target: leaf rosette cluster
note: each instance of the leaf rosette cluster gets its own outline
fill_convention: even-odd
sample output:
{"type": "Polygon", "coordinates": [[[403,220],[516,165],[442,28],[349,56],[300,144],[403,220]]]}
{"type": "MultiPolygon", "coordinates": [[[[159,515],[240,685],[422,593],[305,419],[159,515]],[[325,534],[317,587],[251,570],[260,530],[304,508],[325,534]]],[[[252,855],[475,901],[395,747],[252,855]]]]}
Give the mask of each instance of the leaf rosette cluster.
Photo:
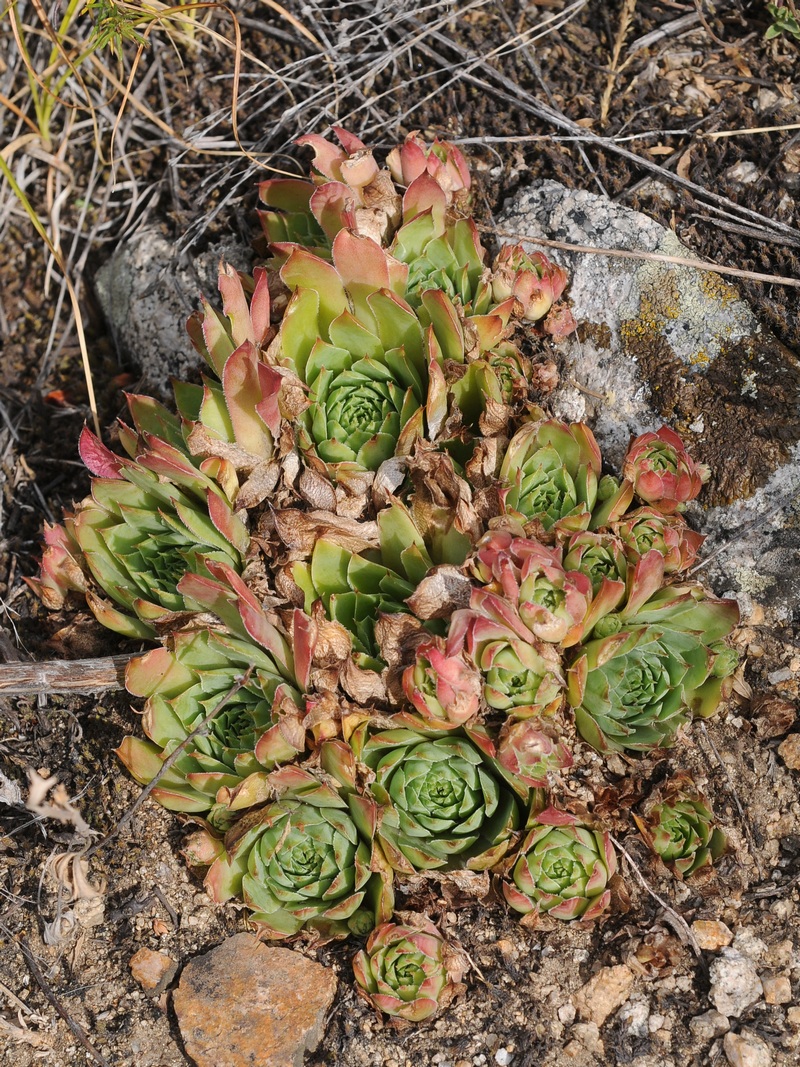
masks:
{"type": "MultiPolygon", "coordinates": [[[[484,898],[494,877],[509,905],[532,923],[544,918],[593,921],[609,910],[617,859],[603,824],[603,755],[622,751],[628,760],[672,746],[695,719],[711,716],[730,693],[738,657],[729,642],[739,610],[686,578],[704,541],[680,514],[710,475],[666,426],[633,440],[619,478],[605,471],[599,445],[587,424],[559,422],[539,406],[557,383],[557,365],[537,348],[544,333],[555,344],[576,326],[565,297],[568,275],[541,253],[505,247],[490,264],[470,211],[470,176],[459,149],[412,134],[381,163],[361,140],[336,127],[337,145],[313,133],[299,141],[314,154],[310,179],[280,178],[261,183],[262,219],[271,258],[247,276],[224,264],[219,272],[220,310],[205,299],[187,329],[206,365],[198,381],[175,383],[175,412],[149,397],[130,395],[118,455],[85,430],[79,448],[93,476],[91,494],[61,526],[48,527],[40,576],[30,582],[47,606],[61,612],[83,597],[103,626],[154,644],[128,667],[127,689],[144,701],[143,738],[126,737],[117,752],[159,803],[199,823],[185,850],[218,903],[240,898],[265,937],[370,938],[354,964],[359,987],[382,1012],[415,1022],[429,1016],[453,996],[465,968],[457,952],[422,915],[394,915],[396,887],[422,904],[432,882],[484,898]],[[599,752],[579,787],[571,780],[584,742],[599,752]],[[596,822],[574,798],[595,788],[596,822]]],[[[635,822],[652,848],[679,877],[704,877],[725,844],[706,799],[681,776],[645,801],[635,822]]]]}

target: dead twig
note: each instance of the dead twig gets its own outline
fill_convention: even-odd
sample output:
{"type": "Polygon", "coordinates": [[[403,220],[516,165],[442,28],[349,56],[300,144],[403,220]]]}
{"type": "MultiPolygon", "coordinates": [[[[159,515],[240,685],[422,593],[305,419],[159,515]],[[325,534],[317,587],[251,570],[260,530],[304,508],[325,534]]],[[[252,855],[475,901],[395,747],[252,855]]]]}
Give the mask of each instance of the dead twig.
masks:
{"type": "Polygon", "coordinates": [[[89,848],[83,855],[87,859],[109,843],[127,826],[140,807],[165,775],[174,765],[189,745],[197,738],[205,733],[213,719],[220,713],[230,700],[248,681],[254,668],[251,666],[229,689],[198,725],[173,751],[164,761],[155,777],[144,787],[138,797],[108,834],[89,848]]]}
{"type": "Polygon", "coordinates": [[[695,269],[744,278],[749,280],[800,288],[800,280],[783,276],[771,275],[720,265],[704,260],[658,253],[617,249],[607,249],[542,238],[514,232],[478,226],[481,231],[516,240],[572,252],[631,259],[655,261],[690,267],[695,269]]]}
{"type": "Polygon", "coordinates": [[[623,856],[639,882],[645,890],[664,910],[667,919],[681,940],[690,945],[698,959],[704,962],[699,944],[687,921],[665,900],[649,885],[640,869],[630,854],[614,836],[610,835],[614,846],[623,856]]]}
{"type": "Polygon", "coordinates": [[[727,768],[714,742],[711,738],[703,722],[698,722],[699,729],[713,753],[722,772],[729,792],[733,799],[738,811],[741,824],[746,835],[754,863],[760,880],[764,880],[764,873],[759,861],[757,847],[752,829],[727,768]]]}
{"type": "Polygon", "coordinates": [[[21,662],[0,663],[0,696],[4,697],[58,693],[89,694],[101,691],[124,689],[125,669],[132,656],[121,655],[111,657],[73,661],[55,660],[37,663],[21,662]]]}
{"type": "Polygon", "coordinates": [[[82,1027],[72,1017],[54,993],[44,977],[26,941],[22,938],[15,938],[32,976],[53,1008],[68,1026],[75,1037],[94,1061],[104,1067],[110,1067],[109,1061],[99,1052],[89,1040],[82,1027]]]}

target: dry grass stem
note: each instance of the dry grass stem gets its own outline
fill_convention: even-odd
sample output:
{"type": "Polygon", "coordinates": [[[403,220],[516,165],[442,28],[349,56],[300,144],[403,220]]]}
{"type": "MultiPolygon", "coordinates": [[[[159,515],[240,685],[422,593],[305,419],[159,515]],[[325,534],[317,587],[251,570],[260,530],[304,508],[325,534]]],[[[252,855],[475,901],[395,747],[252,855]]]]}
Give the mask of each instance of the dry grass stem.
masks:
{"type": "MultiPolygon", "coordinates": [[[[491,232],[499,236],[511,238],[515,240],[578,253],[669,263],[770,284],[776,284],[800,288],[800,279],[760,273],[711,263],[697,259],[650,252],[616,249],[605,249],[536,237],[511,231],[491,229],[491,232]]],[[[478,227],[485,232],[490,232],[484,227],[478,227]]]]}

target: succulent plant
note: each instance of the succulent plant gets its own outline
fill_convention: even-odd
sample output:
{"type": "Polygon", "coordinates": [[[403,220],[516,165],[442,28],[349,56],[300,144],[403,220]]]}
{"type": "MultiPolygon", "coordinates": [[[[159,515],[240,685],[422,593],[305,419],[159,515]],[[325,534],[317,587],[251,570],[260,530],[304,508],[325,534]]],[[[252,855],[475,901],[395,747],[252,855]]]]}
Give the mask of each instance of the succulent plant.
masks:
{"type": "Polygon", "coordinates": [[[499,471],[499,479],[504,487],[501,491],[501,500],[504,510],[524,523],[536,520],[546,531],[558,523],[558,528],[572,531],[588,529],[596,499],[601,468],[600,451],[594,436],[585,424],[577,423],[568,425],[554,420],[528,422],[516,433],[509,443],[499,471]]]}
{"type": "Polygon", "coordinates": [[[695,562],[705,537],[687,526],[683,519],[676,515],[666,515],[651,507],[642,507],[627,513],[612,526],[616,535],[622,543],[628,558],[632,562],[654,549],[664,556],[664,569],[666,574],[681,573],[689,569],[695,562]]]}
{"type": "Polygon", "coordinates": [[[663,425],[657,432],[648,432],[641,435],[632,442],[626,457],[623,469],[624,477],[633,484],[636,495],[642,500],[664,514],[672,514],[683,509],[686,503],[696,497],[704,484],[710,477],[710,468],[691,459],[678,433],[663,425]]]}
{"type": "Polygon", "coordinates": [[[106,602],[89,587],[86,594],[88,604],[102,625],[134,639],[155,637],[155,623],[174,612],[195,610],[177,588],[186,573],[208,574],[209,563],[224,563],[239,571],[250,540],[245,525],[235,513],[219,483],[198,469],[186,455],[160,438],[147,437],[146,447],[134,461],[116,456],[98,442],[87,428],[81,438],[81,454],[94,474],[90,495],[81,503],[69,524],[81,557],[95,582],[119,607],[106,602]]]}
{"type": "Polygon", "coordinates": [[[341,623],[350,634],[359,665],[374,670],[381,670],[380,652],[375,639],[375,623],[381,613],[409,612],[406,602],[433,565],[423,538],[407,510],[397,502],[379,512],[380,551],[370,550],[354,553],[331,540],[320,538],[315,545],[309,562],[296,562],[291,569],[292,577],[305,596],[305,610],[310,613],[316,600],[321,600],[328,618],[341,623]]]}
{"type": "MultiPolygon", "coordinates": [[[[464,647],[484,678],[483,696],[489,708],[504,712],[510,718],[523,719],[552,714],[563,703],[564,685],[560,655],[552,645],[539,640],[522,622],[508,603],[494,597],[497,607],[496,618],[468,609],[456,611],[451,620],[447,643],[447,655],[456,655],[464,647]]],[[[482,608],[486,608],[488,598],[484,598],[482,608]]]]}
{"type": "Polygon", "coordinates": [[[239,894],[253,913],[251,919],[262,933],[273,938],[292,937],[305,927],[326,938],[346,937],[351,933],[363,934],[392,914],[391,880],[372,846],[373,826],[366,825],[361,812],[349,813],[347,801],[336,791],[299,767],[288,766],[272,773],[270,784],[278,799],[239,822],[226,838],[224,851],[210,866],[205,885],[214,900],[221,903],[239,894]]]}
{"type": "Polygon", "coordinates": [[[739,619],[735,602],[707,597],[699,586],[665,588],[648,599],[618,632],[593,639],[579,648],[568,672],[567,694],[581,736],[600,751],[627,749],[642,751],[671,745],[680,726],[691,716],[706,717],[714,713],[722,698],[730,692],[730,678],[738,662],[735,652],[722,641],[739,619]]]}
{"type": "Polygon", "coordinates": [[[473,592],[470,605],[473,610],[513,626],[507,605],[512,607],[535,638],[568,647],[580,640],[592,595],[591,580],[578,570],[566,572],[562,565],[560,550],[550,548],[533,539],[516,537],[507,530],[490,531],[479,543],[472,570],[485,585],[485,589],[473,592]]]}
{"type": "Polygon", "coordinates": [[[681,773],[660,788],[660,798],[647,804],[643,816],[634,814],[635,821],[645,841],[679,879],[688,879],[706,871],[726,850],[726,838],[715,822],[711,807],[687,775],[681,773]]]}
{"type": "Polygon", "coordinates": [[[388,1015],[414,1022],[422,1021],[433,1014],[451,998],[465,971],[463,955],[451,950],[435,926],[422,916],[412,923],[383,923],[372,932],[365,947],[352,961],[357,984],[373,1005],[388,1015]]]}
{"type": "Polygon", "coordinates": [[[312,180],[308,182],[296,179],[274,179],[263,182],[259,187],[260,197],[269,210],[260,212],[262,225],[277,263],[283,262],[293,247],[301,247],[325,258],[329,257],[330,244],[343,228],[362,236],[369,236],[379,244],[387,244],[400,219],[400,198],[388,171],[381,169],[364,143],[341,127],[333,127],[340,148],[319,135],[311,134],[299,138],[296,143],[313,148],[312,180]]]}
{"type": "Polygon", "coordinates": [[[403,677],[403,689],[416,714],[405,713],[404,721],[419,729],[455,730],[475,718],[480,708],[482,681],[479,672],[467,664],[461,655],[448,656],[442,638],[432,638],[418,645],[415,654],[415,662],[405,670],[403,677]]]}
{"type": "MultiPolygon", "coordinates": [[[[563,296],[568,276],[542,254],[504,248],[490,267],[470,207],[470,176],[459,149],[412,134],[381,163],[360,139],[335,126],[336,144],[312,133],[297,142],[314,150],[310,181],[280,177],[260,185],[270,262],[247,275],[221,265],[219,312],[206,300],[187,328],[206,365],[202,380],[175,383],[176,413],[149,396],[129,395],[117,456],[86,430],[79,451],[94,477],[91,496],[47,534],[40,576],[29,581],[46,605],[59,611],[83,595],[101,622],[132,638],[162,642],[130,662],[126,688],[143,699],[143,739],[127,736],[117,752],[132,774],[161,804],[199,823],[186,845],[189,862],[208,867],[207,890],[216,901],[243,899],[261,933],[273,938],[371,936],[353,965],[362,991],[378,1009],[402,1019],[421,1020],[449,1002],[465,969],[464,960],[426,918],[394,912],[394,880],[417,897],[436,878],[446,892],[469,892],[496,873],[508,903],[534,923],[541,917],[595,919],[608,906],[617,863],[608,832],[552,805],[572,763],[562,712],[571,707],[578,733],[601,753],[665,749],[691,718],[711,715],[731,690],[738,655],[727,643],[739,609],[684,578],[704,540],[679,515],[709,476],[667,427],[633,440],[620,480],[603,472],[600,449],[588,425],[551,419],[531,402],[557,384],[555,363],[535,363],[535,336],[566,337],[576,325],[563,296]]],[[[681,774],[653,793],[635,818],[644,837],[679,877],[703,878],[724,845],[707,799],[681,774]]],[[[638,794],[632,779],[593,798],[595,815],[638,794]]]]}
{"type": "Polygon", "coordinates": [[[519,802],[495,768],[490,757],[470,738],[447,736],[430,739],[408,729],[380,731],[368,739],[358,757],[376,776],[369,789],[381,809],[378,838],[390,864],[401,872],[459,866],[474,870],[489,869],[507,852],[521,816],[519,802]]]}
{"type": "Polygon", "coordinates": [[[616,870],[616,856],[608,833],[592,829],[584,825],[573,815],[550,807],[538,815],[535,823],[520,847],[519,856],[503,885],[504,896],[513,909],[525,914],[545,914],[558,919],[595,919],[607,908],[611,897],[609,883],[616,870]]]}
{"type": "Polygon", "coordinates": [[[313,450],[327,464],[347,464],[349,469],[374,470],[396,454],[407,454],[424,429],[424,409],[428,396],[428,370],[422,326],[403,298],[408,268],[391,258],[372,240],[341,231],[333,243],[333,266],[297,248],[291,253],[280,274],[293,293],[282,323],[279,338],[282,362],[308,387],[308,407],[300,418],[304,433],[300,447],[313,450]]]}
{"type": "Polygon", "coordinates": [[[435,138],[431,145],[427,145],[418,132],[414,131],[407,136],[404,143],[388,152],[386,161],[393,179],[399,186],[408,187],[423,174],[429,174],[447,195],[450,200],[455,200],[460,207],[467,207],[467,198],[471,185],[471,178],[468,165],[462,152],[453,144],[435,138]]]}
{"type": "Polygon", "coordinates": [[[499,303],[513,296],[521,305],[523,318],[531,322],[537,322],[545,317],[555,302],[559,300],[567,285],[568,277],[564,269],[553,263],[542,252],[526,253],[521,245],[506,245],[501,250],[494,262],[490,281],[494,300],[499,303]]]}
{"type": "Polygon", "coordinates": [[[156,648],[130,661],[125,685],[134,696],[146,697],[142,725],[148,741],[126,736],[117,752],[135,779],[145,785],[161,772],[163,762],[202,723],[239,679],[245,679],[200,735],[189,744],[152,791],[155,798],[170,810],[209,814],[208,820],[225,828],[233,813],[267,800],[267,773],[278,764],[295,759],[305,748],[303,695],[308,685],[314,642],[312,622],[298,610],[294,612],[291,648],[287,636],[270,621],[243,582],[229,569],[214,567],[214,578],[192,582],[196,604],[221,611],[234,633],[206,630],[174,633],[166,647],[156,648]]]}
{"type": "Polygon", "coordinates": [[[529,788],[543,789],[548,785],[550,775],[573,766],[572,756],[566,745],[558,739],[551,723],[546,720],[529,719],[522,721],[508,721],[500,733],[497,755],[498,763],[513,776],[529,788]]]}

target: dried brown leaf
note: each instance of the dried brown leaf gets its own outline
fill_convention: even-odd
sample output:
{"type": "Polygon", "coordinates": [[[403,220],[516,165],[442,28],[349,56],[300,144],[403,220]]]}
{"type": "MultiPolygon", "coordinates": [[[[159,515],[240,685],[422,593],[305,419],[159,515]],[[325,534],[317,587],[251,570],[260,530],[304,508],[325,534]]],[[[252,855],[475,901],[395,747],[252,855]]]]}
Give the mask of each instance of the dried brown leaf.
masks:
{"type": "Polygon", "coordinates": [[[419,618],[425,620],[447,618],[458,608],[468,607],[472,586],[469,579],[456,567],[446,564],[435,568],[422,580],[413,594],[406,602],[412,612],[419,618]]]}
{"type": "Polygon", "coordinates": [[[280,509],[273,512],[276,530],[286,546],[310,556],[317,541],[324,538],[355,554],[367,548],[376,548],[379,543],[378,528],[376,522],[359,522],[326,510],[304,512],[297,509],[280,509]]]}

